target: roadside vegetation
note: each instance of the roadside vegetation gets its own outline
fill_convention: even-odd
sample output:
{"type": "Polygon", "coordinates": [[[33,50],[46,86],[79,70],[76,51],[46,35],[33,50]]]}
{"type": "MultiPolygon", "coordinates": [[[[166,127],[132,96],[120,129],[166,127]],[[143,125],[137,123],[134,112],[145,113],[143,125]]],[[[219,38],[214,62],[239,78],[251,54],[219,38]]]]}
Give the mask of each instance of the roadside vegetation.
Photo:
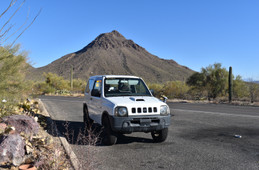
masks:
{"type": "MultiPolygon", "coordinates": [[[[196,72],[192,75],[185,81],[170,81],[163,83],[148,83],[149,88],[155,90],[155,96],[159,98],[163,95],[170,99],[185,100],[206,101],[227,102],[229,97],[228,88],[228,78],[229,74],[226,68],[223,68],[220,63],[216,63],[203,68],[202,68],[200,72],[196,72]]],[[[83,95],[84,90],[86,85],[86,81],[79,79],[73,79],[73,88],[71,88],[71,80],[65,80],[64,78],[53,73],[44,73],[45,81],[41,82],[35,82],[29,84],[33,84],[33,94],[44,95],[83,95]]],[[[236,77],[232,75],[233,83],[232,91],[232,95],[233,101],[243,102],[250,103],[259,102],[259,84],[253,83],[253,81],[243,81],[241,76],[237,75],[236,77]]]]}
{"type": "Polygon", "coordinates": [[[28,65],[26,61],[27,61],[27,57],[25,52],[18,53],[19,49],[18,45],[15,46],[11,48],[7,47],[1,47],[0,45],[0,100],[1,98],[0,106],[0,117],[5,116],[10,114],[16,110],[20,102],[27,98],[31,91],[31,86],[30,82],[26,82],[25,79],[26,69],[28,65]]]}
{"type": "MultiPolygon", "coordinates": [[[[208,101],[227,102],[229,97],[228,88],[228,71],[222,67],[220,63],[216,63],[205,68],[202,68],[200,72],[196,72],[188,78],[186,82],[180,81],[173,81],[167,82],[163,84],[153,83],[148,84],[149,88],[154,90],[157,97],[164,95],[171,99],[189,100],[204,101],[208,101]]],[[[241,76],[237,75],[235,78],[233,75],[233,101],[244,102],[251,102],[249,103],[259,102],[259,84],[254,83],[252,80],[248,82],[242,80],[241,76]]]]}
{"type": "Polygon", "coordinates": [[[71,89],[71,83],[69,80],[65,80],[63,77],[59,76],[56,74],[49,72],[50,73],[45,73],[43,74],[45,79],[45,81],[41,82],[35,82],[33,85],[33,93],[43,95],[41,94],[64,95],[81,94],[83,93],[86,86],[86,81],[84,81],[80,79],[73,79],[73,86],[71,89]]]}

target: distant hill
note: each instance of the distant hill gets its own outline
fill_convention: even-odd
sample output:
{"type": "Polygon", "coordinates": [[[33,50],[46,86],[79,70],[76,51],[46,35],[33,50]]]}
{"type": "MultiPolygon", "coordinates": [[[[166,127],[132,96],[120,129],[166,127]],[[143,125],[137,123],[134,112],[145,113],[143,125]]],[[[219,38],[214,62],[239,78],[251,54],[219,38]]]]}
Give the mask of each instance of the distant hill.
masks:
{"type": "Polygon", "coordinates": [[[74,66],[74,78],[80,78],[85,80],[92,75],[112,74],[119,75],[134,75],[142,77],[147,82],[163,82],[175,80],[186,80],[194,71],[184,66],[179,65],[173,60],[167,60],[159,58],[156,56],[151,54],[142,47],[132,41],[127,39],[117,31],[112,31],[112,32],[99,35],[95,40],[82,49],[76,52],[68,54],[54,61],[46,66],[38,68],[31,68],[30,74],[28,76],[29,79],[38,80],[43,80],[42,73],[45,72],[52,72],[64,77],[64,78],[69,79],[71,66],[74,66]]]}

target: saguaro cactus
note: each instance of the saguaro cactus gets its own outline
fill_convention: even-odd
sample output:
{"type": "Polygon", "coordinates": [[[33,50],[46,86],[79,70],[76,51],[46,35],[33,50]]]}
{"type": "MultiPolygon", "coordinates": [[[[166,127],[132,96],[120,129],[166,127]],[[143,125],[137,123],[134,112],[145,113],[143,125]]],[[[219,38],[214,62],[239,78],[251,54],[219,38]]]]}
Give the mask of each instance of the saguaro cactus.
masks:
{"type": "Polygon", "coordinates": [[[72,65],[71,64],[71,69],[70,82],[71,90],[73,90],[73,69],[74,69],[72,65]]]}
{"type": "Polygon", "coordinates": [[[232,81],[233,83],[232,76],[232,67],[229,67],[229,101],[231,104],[232,100],[232,88],[233,84],[232,81]]]}

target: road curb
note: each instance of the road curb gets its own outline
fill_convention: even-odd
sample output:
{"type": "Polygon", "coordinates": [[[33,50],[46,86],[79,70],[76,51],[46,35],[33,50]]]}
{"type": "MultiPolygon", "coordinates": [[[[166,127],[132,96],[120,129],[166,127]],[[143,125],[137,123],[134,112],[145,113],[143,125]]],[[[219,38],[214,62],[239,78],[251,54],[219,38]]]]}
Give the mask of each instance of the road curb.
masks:
{"type": "Polygon", "coordinates": [[[45,107],[44,103],[39,98],[39,103],[42,107],[42,112],[43,112],[48,116],[50,117],[51,124],[54,125],[53,127],[56,133],[57,131],[58,135],[59,140],[60,138],[61,143],[63,146],[66,152],[70,159],[72,165],[75,170],[78,170],[79,168],[79,161],[77,157],[70,146],[66,139],[58,130],[55,124],[53,123],[52,118],[45,107]]]}

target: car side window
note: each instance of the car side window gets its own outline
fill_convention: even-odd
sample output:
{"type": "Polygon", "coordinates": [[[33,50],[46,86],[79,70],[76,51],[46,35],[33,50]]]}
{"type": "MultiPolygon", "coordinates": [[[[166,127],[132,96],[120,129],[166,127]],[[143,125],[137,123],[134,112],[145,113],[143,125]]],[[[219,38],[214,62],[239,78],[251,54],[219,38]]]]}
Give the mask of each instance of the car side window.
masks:
{"type": "Polygon", "coordinates": [[[102,80],[96,80],[94,84],[94,86],[92,90],[91,95],[96,97],[100,97],[101,95],[102,84],[102,80]]]}
{"type": "Polygon", "coordinates": [[[89,80],[86,87],[86,93],[89,93],[90,91],[93,87],[94,80],[93,79],[89,79],[89,80]]]}

